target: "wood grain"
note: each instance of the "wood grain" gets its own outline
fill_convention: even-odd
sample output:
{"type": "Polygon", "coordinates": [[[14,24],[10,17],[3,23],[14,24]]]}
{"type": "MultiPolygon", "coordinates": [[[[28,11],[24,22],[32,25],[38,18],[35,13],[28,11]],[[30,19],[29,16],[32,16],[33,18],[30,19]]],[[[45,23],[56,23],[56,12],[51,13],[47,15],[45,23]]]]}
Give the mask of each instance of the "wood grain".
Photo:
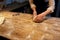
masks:
{"type": "Polygon", "coordinates": [[[40,23],[36,23],[32,21],[32,15],[27,13],[20,13],[19,15],[15,15],[15,13],[18,14],[15,12],[9,12],[5,11],[7,12],[1,12],[0,14],[4,16],[5,18],[5,22],[1,25],[0,26],[0,36],[3,36],[10,39],[11,40],[60,40],[60,18],[53,18],[55,17],[49,18],[40,23]],[[13,17],[13,15],[14,15],[14,16],[13,17]]]}

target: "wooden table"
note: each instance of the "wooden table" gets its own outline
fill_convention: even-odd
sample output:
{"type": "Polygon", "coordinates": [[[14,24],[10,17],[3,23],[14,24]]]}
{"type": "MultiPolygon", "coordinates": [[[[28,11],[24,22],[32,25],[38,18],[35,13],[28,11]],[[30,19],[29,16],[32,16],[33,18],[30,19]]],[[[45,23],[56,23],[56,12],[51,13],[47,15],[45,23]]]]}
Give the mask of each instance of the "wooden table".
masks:
{"type": "Polygon", "coordinates": [[[4,23],[2,25],[0,25],[0,36],[6,37],[6,38],[9,38],[10,40],[60,40],[60,18],[54,18],[53,16],[52,18],[49,18],[40,23],[36,23],[32,21],[32,15],[27,13],[20,13],[19,15],[14,15],[15,14],[15,12],[1,12],[0,14],[3,15],[5,17],[5,20],[4,23]],[[2,13],[2,14],[1,13],[2,13]],[[14,15],[14,16],[13,15],[14,15]]]}

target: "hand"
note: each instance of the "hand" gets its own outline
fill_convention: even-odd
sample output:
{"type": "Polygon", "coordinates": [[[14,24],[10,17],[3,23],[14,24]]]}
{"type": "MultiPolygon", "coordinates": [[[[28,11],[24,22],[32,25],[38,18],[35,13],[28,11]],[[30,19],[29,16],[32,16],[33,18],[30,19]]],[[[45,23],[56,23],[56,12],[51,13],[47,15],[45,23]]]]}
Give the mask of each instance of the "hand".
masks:
{"type": "Polygon", "coordinates": [[[35,22],[40,22],[44,20],[45,19],[45,15],[44,14],[40,14],[36,16],[35,17],[33,20],[35,22]]]}

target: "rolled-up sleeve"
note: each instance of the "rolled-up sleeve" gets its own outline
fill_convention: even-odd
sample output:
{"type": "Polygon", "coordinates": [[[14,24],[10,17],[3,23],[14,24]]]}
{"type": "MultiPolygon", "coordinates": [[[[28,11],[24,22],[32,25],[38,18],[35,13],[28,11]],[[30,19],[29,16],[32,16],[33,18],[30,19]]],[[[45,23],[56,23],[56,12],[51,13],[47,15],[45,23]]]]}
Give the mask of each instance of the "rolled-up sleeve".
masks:
{"type": "Polygon", "coordinates": [[[50,12],[54,12],[55,6],[55,0],[49,0],[49,8],[48,6],[47,11],[48,9],[52,11],[50,12]]]}

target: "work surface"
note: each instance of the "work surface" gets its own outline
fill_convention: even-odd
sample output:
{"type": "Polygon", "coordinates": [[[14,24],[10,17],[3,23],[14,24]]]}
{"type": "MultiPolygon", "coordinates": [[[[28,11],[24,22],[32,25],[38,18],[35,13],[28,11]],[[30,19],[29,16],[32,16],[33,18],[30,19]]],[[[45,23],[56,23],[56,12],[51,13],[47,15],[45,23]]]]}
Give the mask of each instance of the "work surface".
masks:
{"type": "Polygon", "coordinates": [[[32,15],[31,14],[21,13],[19,15],[14,15],[15,12],[1,12],[0,15],[3,15],[5,17],[5,20],[4,23],[0,25],[0,36],[6,37],[6,38],[9,38],[10,40],[60,40],[60,18],[54,18],[52,17],[52,18],[49,18],[40,23],[36,23],[32,21],[32,15]],[[14,16],[13,15],[14,15],[14,16]]]}

